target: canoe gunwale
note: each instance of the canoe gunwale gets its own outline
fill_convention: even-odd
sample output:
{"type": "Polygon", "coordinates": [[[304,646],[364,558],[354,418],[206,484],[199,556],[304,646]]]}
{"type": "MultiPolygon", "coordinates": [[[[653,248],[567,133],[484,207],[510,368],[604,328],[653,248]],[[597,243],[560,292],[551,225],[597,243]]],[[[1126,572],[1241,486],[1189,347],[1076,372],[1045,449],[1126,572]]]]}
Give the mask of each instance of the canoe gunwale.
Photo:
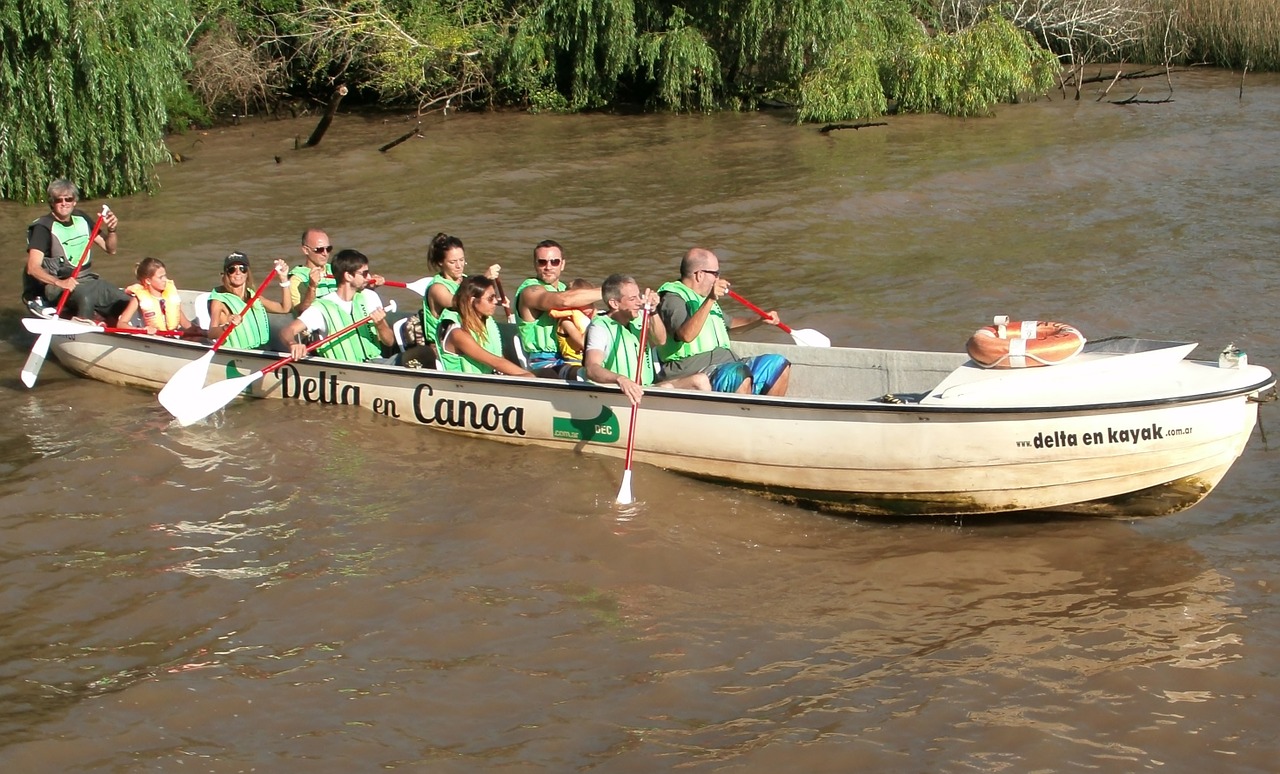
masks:
{"type": "MultiPolygon", "coordinates": [[[[986,406],[880,402],[875,400],[854,400],[801,398],[678,390],[651,394],[685,400],[823,411],[866,411],[890,414],[966,415],[1038,415],[1100,413],[1155,407],[1194,404],[1256,394],[1276,385],[1276,377],[1270,375],[1252,384],[1223,390],[1142,400],[1067,404],[1008,406],[986,406]]],[[[621,393],[617,386],[552,379],[536,379],[498,374],[470,374],[429,369],[415,369],[390,364],[358,363],[333,361],[345,370],[364,371],[418,378],[447,379],[479,384],[498,383],[542,390],[562,391],[566,390],[613,395],[621,393]]],[[[61,338],[101,337],[110,340],[141,340],[166,348],[190,348],[203,354],[211,345],[188,340],[91,331],[61,338]]],[[[225,346],[217,351],[223,355],[239,355],[262,361],[264,366],[285,357],[287,353],[232,348],[225,346]]],[[[324,360],[315,357],[307,359],[313,364],[324,360]]]]}

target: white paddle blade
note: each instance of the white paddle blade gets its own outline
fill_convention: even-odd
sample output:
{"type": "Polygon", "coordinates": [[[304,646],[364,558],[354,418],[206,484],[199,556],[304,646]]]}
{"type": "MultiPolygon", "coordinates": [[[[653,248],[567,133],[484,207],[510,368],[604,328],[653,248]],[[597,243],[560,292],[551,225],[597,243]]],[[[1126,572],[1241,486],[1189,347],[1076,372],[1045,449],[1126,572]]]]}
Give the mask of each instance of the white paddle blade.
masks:
{"type": "Polygon", "coordinates": [[[176,397],[166,407],[182,427],[188,426],[205,418],[228,404],[247,388],[264,376],[260,370],[246,376],[229,379],[212,384],[195,394],[186,394],[180,398],[176,397]]]}
{"type": "Polygon", "coordinates": [[[91,324],[58,318],[23,318],[23,325],[31,333],[48,336],[56,336],[75,335],[94,331],[98,327],[91,324]]]}
{"type": "Polygon", "coordinates": [[[208,370],[215,352],[211,349],[200,357],[182,366],[168,381],[158,394],[159,402],[176,417],[191,396],[198,394],[204,388],[208,370]]]}
{"type": "Polygon", "coordinates": [[[622,505],[631,505],[634,501],[631,484],[632,472],[629,468],[624,471],[622,482],[616,500],[617,504],[622,505]]]}
{"type": "Polygon", "coordinates": [[[406,284],[406,289],[410,290],[421,296],[425,295],[431,281],[432,277],[424,277],[412,282],[406,284]]]}
{"type": "Polygon", "coordinates": [[[21,371],[21,380],[28,389],[34,387],[40,370],[44,362],[50,346],[50,334],[41,334],[37,339],[21,371]]]}
{"type": "Polygon", "coordinates": [[[822,333],[812,329],[792,329],[791,334],[794,341],[799,345],[813,347],[828,348],[832,346],[830,339],[822,333]]]}

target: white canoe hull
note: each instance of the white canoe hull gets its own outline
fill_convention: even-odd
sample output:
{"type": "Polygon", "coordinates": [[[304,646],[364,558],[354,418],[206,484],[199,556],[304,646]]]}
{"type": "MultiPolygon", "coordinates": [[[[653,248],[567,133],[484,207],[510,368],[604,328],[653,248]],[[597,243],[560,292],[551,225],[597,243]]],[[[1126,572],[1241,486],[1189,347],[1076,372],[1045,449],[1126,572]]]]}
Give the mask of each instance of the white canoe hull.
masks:
{"type": "MultiPolygon", "coordinates": [[[[948,353],[893,353],[871,350],[824,350],[771,346],[793,358],[793,392],[802,396],[835,389],[846,398],[794,397],[779,399],[666,390],[648,390],[637,422],[635,460],[675,471],[756,489],[780,499],[867,515],[963,515],[1035,510],[1132,517],[1170,513],[1193,505],[1211,491],[1241,452],[1257,420],[1256,393],[1274,385],[1270,372],[1256,365],[1234,370],[1187,360],[1166,347],[1162,364],[1140,364],[1146,374],[1166,369],[1159,388],[1145,399],[1124,381],[1109,400],[1075,404],[1041,387],[1050,398],[1010,400],[1001,380],[1022,379],[1021,374],[957,371],[966,358],[948,353]],[[874,402],[875,395],[920,390],[925,398],[899,405],[874,402]]],[[[310,359],[286,366],[253,384],[249,395],[299,400],[318,406],[355,405],[395,419],[477,437],[623,457],[631,408],[616,389],[554,381],[467,375],[310,359]]],[[[145,337],[91,333],[54,339],[53,352],[71,372],[114,384],[159,390],[180,367],[208,351],[202,344],[145,337]]],[[[262,369],[280,355],[223,349],[208,371],[208,383],[262,369]]],[[[1121,359],[1096,357],[1094,367],[1115,370],[1121,359]]],[[[1067,365],[1055,381],[1069,384],[1067,365]]]]}

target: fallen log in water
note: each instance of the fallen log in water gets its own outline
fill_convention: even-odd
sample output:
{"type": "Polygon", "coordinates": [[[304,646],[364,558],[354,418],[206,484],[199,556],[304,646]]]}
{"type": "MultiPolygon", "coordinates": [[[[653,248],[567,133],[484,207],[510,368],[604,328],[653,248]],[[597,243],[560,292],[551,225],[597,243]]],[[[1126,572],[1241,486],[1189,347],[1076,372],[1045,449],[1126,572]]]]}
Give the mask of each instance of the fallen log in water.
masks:
{"type": "Polygon", "coordinates": [[[342,98],[348,93],[348,88],[344,85],[340,85],[335,90],[331,98],[324,115],[305,144],[305,147],[312,147],[318,144],[327,130],[342,98]]]}

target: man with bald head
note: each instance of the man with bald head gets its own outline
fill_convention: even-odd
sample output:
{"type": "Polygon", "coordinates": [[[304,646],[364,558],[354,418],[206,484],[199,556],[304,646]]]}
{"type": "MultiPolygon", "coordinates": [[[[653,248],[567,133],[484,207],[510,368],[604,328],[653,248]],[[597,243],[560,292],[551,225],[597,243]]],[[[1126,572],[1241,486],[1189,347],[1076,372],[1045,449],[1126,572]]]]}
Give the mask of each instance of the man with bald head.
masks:
{"type": "Polygon", "coordinates": [[[666,343],[658,348],[665,380],[700,372],[706,373],[715,391],[776,396],[786,395],[791,365],[786,359],[776,354],[760,355],[742,361],[730,351],[729,330],[743,331],[765,322],[777,326],[779,319],[776,312],[769,312],[769,319],[751,318],[733,318],[727,321],[717,301],[729,291],[730,283],[721,277],[718,257],[711,250],[695,247],[688,251],[681,262],[680,279],[659,287],[660,301],[657,312],[669,333],[666,343]]]}

